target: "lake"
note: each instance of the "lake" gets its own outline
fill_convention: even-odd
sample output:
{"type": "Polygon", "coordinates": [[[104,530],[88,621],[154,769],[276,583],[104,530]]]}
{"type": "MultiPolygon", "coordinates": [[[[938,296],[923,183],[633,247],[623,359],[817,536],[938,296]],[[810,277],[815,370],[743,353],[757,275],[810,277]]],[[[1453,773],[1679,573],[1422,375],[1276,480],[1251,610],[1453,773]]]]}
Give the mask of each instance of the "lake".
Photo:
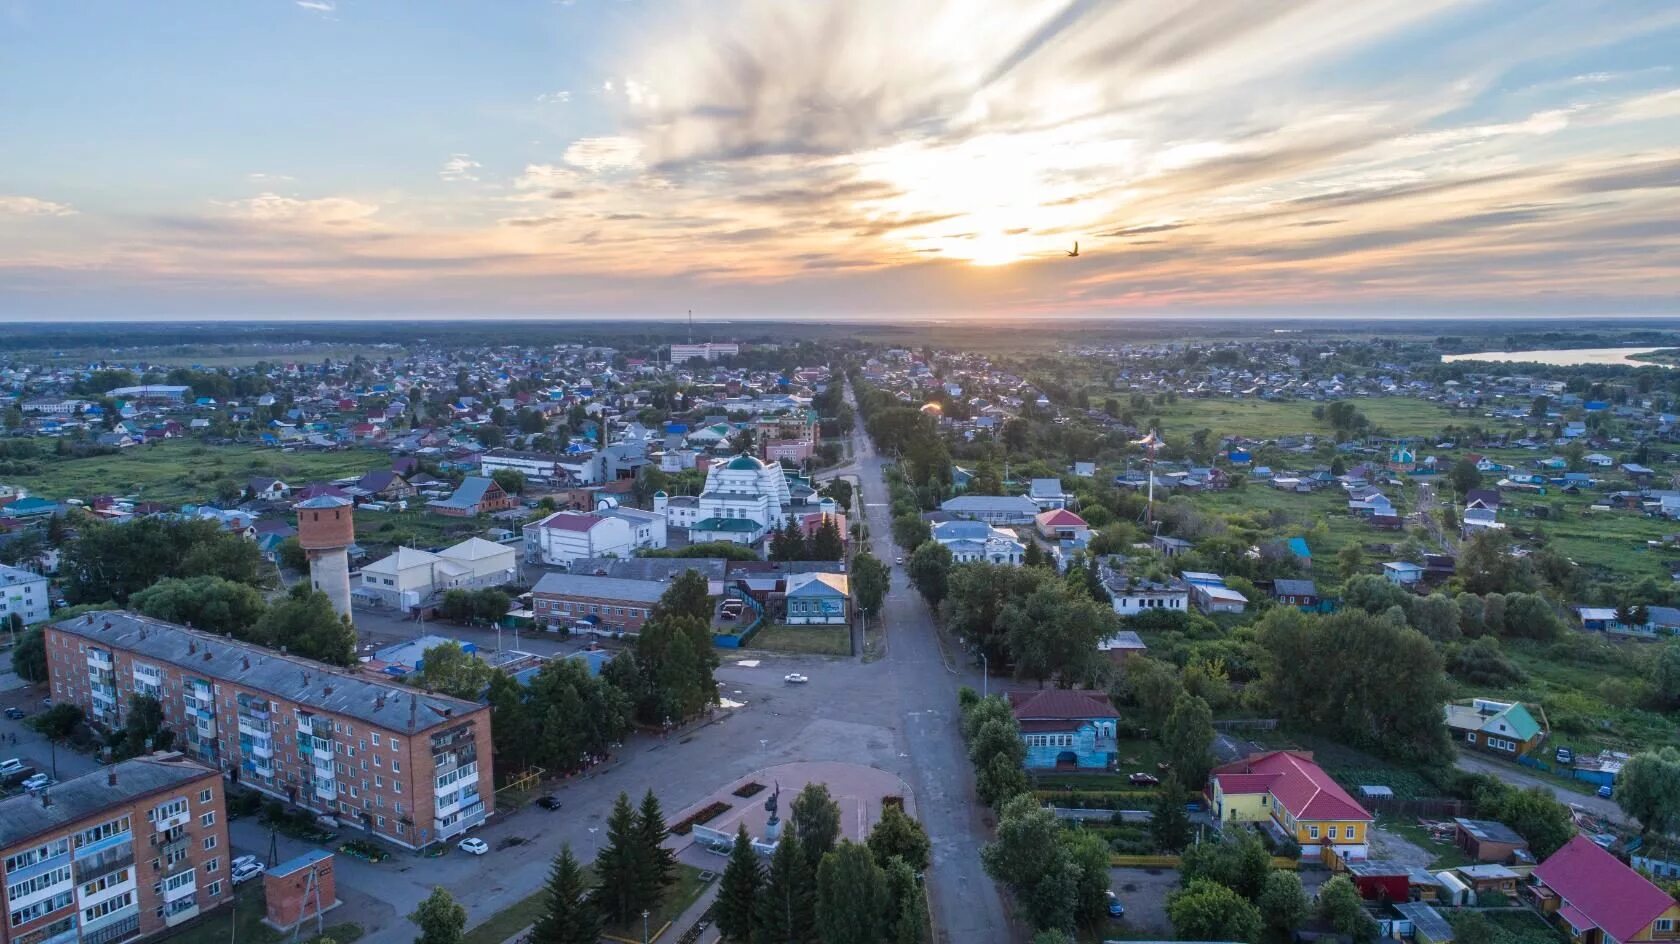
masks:
{"type": "Polygon", "coordinates": [[[1513,352],[1497,351],[1450,355],[1444,355],[1442,359],[1445,363],[1462,362],[1537,363],[1555,366],[1601,365],[1656,366],[1672,366],[1631,359],[1635,355],[1648,354],[1653,352],[1674,349],[1670,347],[1614,347],[1517,351],[1513,352]]]}

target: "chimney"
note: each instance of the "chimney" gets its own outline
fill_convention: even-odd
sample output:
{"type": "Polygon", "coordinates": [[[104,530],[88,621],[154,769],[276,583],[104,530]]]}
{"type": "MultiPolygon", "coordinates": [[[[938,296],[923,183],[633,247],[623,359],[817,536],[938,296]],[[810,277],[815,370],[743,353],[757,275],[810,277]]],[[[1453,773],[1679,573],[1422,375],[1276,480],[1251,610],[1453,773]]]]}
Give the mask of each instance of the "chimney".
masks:
{"type": "Polygon", "coordinates": [[[248,670],[251,668],[251,664],[250,660],[248,656],[242,658],[242,665],[243,669],[248,670]]]}
{"type": "Polygon", "coordinates": [[[115,787],[118,783],[118,775],[114,766],[112,766],[107,768],[107,782],[108,786],[115,787]]]}
{"type": "Polygon", "coordinates": [[[51,802],[50,791],[47,789],[42,789],[39,795],[41,804],[43,809],[50,808],[51,802]]]}

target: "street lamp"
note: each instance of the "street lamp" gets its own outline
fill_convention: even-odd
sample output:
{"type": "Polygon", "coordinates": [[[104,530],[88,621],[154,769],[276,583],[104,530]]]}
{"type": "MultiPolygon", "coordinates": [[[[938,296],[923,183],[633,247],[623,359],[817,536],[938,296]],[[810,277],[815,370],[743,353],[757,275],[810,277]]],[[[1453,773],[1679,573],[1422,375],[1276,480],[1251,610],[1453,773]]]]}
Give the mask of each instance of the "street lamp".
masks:
{"type": "Polygon", "coordinates": [[[985,653],[982,650],[979,654],[983,665],[983,675],[982,679],[983,685],[983,699],[989,696],[989,664],[985,653]]]}
{"type": "Polygon", "coordinates": [[[650,914],[649,910],[644,909],[642,915],[644,922],[643,944],[648,944],[648,921],[650,914]]]}

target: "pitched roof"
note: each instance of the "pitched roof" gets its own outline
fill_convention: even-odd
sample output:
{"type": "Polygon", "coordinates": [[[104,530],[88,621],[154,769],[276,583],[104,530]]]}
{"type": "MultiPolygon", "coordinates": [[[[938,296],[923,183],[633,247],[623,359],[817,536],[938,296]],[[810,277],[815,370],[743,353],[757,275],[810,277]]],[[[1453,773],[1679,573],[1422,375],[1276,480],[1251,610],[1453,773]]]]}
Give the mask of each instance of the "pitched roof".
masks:
{"type": "Polygon", "coordinates": [[[1534,870],[1534,877],[1561,897],[1591,923],[1618,941],[1630,941],[1669,909],[1675,907],[1675,900],[1585,836],[1577,835],[1534,870]]]}
{"type": "Polygon", "coordinates": [[[557,512],[540,522],[537,527],[554,530],[583,532],[591,530],[603,522],[605,518],[592,514],[565,512],[557,512]]]}
{"type": "Polygon", "coordinates": [[[1049,689],[1034,691],[1008,693],[1012,713],[1018,721],[1111,718],[1119,717],[1105,694],[1097,692],[1049,689]]]}
{"type": "Polygon", "coordinates": [[[1079,527],[1086,526],[1086,522],[1079,515],[1064,509],[1056,509],[1041,513],[1036,518],[1037,524],[1041,526],[1054,527],[1079,527]]]}
{"type": "MultiPolygon", "coordinates": [[[[1339,785],[1306,755],[1289,751],[1277,751],[1253,756],[1216,769],[1214,774],[1226,792],[1238,792],[1231,787],[1233,775],[1277,775],[1266,788],[1296,819],[1326,821],[1371,820],[1372,816],[1339,785]]],[[[1250,785],[1258,781],[1239,781],[1250,785]]]]}
{"type": "Polygon", "coordinates": [[[844,597],[849,595],[849,583],[846,575],[824,572],[809,572],[789,575],[785,580],[786,596],[837,596],[844,597]]]}

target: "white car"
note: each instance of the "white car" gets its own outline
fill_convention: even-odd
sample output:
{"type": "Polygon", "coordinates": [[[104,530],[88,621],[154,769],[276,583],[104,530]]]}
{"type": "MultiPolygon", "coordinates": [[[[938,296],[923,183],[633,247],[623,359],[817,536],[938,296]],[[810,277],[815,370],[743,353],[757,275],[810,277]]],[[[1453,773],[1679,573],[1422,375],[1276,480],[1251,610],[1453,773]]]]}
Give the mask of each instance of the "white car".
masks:
{"type": "Polygon", "coordinates": [[[232,859],[230,863],[230,867],[236,869],[244,865],[255,864],[259,861],[256,855],[242,855],[232,859]]]}
{"type": "Polygon", "coordinates": [[[809,681],[808,676],[798,673],[789,673],[784,677],[784,681],[791,684],[803,684],[809,681]]]}
{"type": "Polygon", "coordinates": [[[19,758],[10,758],[0,761],[0,776],[9,775],[22,770],[25,766],[19,758]]]}
{"type": "Polygon", "coordinates": [[[461,841],[457,846],[463,851],[475,855],[481,856],[487,854],[489,850],[488,844],[483,840],[476,837],[470,837],[461,841]]]}
{"type": "Polygon", "coordinates": [[[49,775],[42,773],[37,773],[24,781],[22,787],[29,792],[36,792],[52,785],[56,782],[49,775]]]}
{"type": "Polygon", "coordinates": [[[264,874],[266,868],[262,863],[254,861],[236,862],[231,871],[232,880],[234,885],[238,885],[264,874]]]}

